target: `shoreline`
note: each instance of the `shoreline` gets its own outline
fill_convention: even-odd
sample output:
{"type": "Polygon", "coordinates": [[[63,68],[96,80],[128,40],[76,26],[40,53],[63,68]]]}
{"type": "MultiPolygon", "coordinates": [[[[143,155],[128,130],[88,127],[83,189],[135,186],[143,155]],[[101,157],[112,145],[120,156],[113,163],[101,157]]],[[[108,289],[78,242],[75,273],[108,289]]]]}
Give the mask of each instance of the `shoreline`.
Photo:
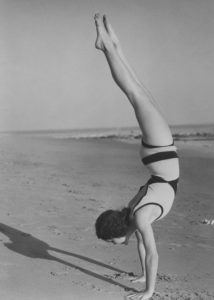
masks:
{"type": "MultiPolygon", "coordinates": [[[[111,128],[100,128],[78,129],[64,129],[58,130],[54,129],[50,130],[19,131],[3,132],[0,133],[0,137],[9,135],[14,136],[20,136],[44,138],[50,138],[64,140],[75,139],[79,140],[84,139],[105,139],[126,141],[128,142],[133,141],[137,141],[141,139],[141,132],[139,127],[115,127],[111,128]]],[[[170,126],[174,140],[214,140],[214,124],[203,124],[199,125],[195,124],[196,125],[188,125],[170,126]]]]}

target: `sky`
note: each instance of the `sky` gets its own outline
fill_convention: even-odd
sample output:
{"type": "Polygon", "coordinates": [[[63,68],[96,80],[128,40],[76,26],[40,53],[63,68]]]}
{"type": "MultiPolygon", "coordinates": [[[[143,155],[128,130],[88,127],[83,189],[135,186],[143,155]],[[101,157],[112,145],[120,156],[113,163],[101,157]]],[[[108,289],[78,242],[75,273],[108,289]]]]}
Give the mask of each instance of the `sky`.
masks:
{"type": "Polygon", "coordinates": [[[0,131],[19,130],[60,129],[137,126],[133,111],[126,98],[112,80],[107,64],[102,53],[94,48],[94,44],[96,36],[93,18],[95,12],[106,13],[119,37],[125,53],[131,64],[139,77],[153,94],[168,122],[173,125],[181,124],[214,123],[214,75],[214,0],[64,0],[0,0],[0,131]]]}

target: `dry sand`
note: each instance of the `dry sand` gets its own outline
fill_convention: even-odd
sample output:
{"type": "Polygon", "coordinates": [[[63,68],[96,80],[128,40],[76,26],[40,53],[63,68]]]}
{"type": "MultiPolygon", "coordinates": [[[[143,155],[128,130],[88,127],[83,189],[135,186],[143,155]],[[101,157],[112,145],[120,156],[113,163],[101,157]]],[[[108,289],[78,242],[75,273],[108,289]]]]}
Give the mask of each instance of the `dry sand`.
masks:
{"type": "MultiPolygon", "coordinates": [[[[94,231],[94,223],[99,213],[108,208],[122,208],[149,177],[139,160],[139,145],[110,140],[57,140],[45,138],[33,138],[20,135],[1,135],[0,140],[0,162],[1,166],[0,183],[1,198],[0,221],[0,300],[36,300],[123,299],[132,289],[141,290],[143,285],[130,283],[120,278],[119,274],[125,272],[140,273],[140,267],[136,247],[136,240],[132,238],[128,246],[115,246],[96,239],[94,231]]],[[[180,142],[177,143],[181,160],[181,177],[179,191],[172,210],[167,217],[154,224],[155,233],[160,259],[156,290],[152,299],[214,299],[214,226],[201,223],[205,219],[214,219],[214,141],[180,142]]]]}

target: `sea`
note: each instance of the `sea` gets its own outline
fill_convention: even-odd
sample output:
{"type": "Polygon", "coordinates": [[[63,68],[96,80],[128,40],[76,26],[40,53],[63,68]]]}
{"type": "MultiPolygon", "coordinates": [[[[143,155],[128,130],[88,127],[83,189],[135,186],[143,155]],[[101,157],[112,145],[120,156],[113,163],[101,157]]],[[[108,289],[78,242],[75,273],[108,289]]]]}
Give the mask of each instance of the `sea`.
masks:
{"type": "MultiPolygon", "coordinates": [[[[47,138],[54,139],[111,139],[129,141],[133,141],[141,138],[141,133],[138,127],[116,127],[112,128],[105,128],[71,129],[62,129],[58,130],[55,129],[45,130],[23,131],[3,132],[0,134],[18,134],[22,135],[47,138]]],[[[173,134],[174,140],[214,140],[214,124],[195,124],[193,125],[174,125],[170,126],[173,134]]]]}

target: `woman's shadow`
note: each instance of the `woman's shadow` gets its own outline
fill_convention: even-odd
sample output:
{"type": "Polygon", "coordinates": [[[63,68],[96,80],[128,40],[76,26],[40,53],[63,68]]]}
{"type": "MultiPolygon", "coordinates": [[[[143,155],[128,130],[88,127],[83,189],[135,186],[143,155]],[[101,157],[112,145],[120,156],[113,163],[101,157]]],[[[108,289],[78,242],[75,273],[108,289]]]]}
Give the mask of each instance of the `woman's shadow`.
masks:
{"type": "Polygon", "coordinates": [[[132,291],[136,292],[136,290],[120,283],[112,279],[112,278],[101,275],[90,270],[71,263],[54,256],[47,251],[54,251],[61,254],[66,255],[80,259],[85,261],[120,273],[124,273],[128,274],[128,273],[112,266],[105,264],[104,263],[82,255],[66,251],[52,247],[43,241],[36,238],[29,234],[16,229],[4,224],[0,223],[0,232],[7,236],[11,241],[4,244],[7,248],[15,252],[28,257],[34,258],[45,259],[59,262],[70,267],[78,270],[88,275],[107,282],[114,285],[118,286],[128,291],[132,291]]]}

